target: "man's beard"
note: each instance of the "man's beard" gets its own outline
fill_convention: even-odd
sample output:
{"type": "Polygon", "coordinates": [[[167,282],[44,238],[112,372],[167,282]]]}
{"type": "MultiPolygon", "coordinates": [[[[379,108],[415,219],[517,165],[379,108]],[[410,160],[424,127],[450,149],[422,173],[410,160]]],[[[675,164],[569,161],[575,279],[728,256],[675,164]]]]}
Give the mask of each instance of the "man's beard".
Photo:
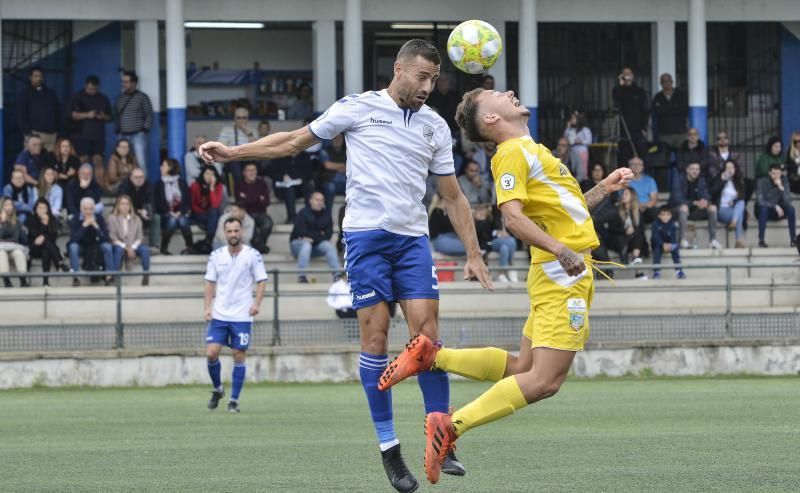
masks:
{"type": "Polygon", "coordinates": [[[239,245],[240,241],[240,239],[238,238],[230,238],[232,239],[228,239],[228,242],[229,246],[235,247],[235,246],[239,245]]]}

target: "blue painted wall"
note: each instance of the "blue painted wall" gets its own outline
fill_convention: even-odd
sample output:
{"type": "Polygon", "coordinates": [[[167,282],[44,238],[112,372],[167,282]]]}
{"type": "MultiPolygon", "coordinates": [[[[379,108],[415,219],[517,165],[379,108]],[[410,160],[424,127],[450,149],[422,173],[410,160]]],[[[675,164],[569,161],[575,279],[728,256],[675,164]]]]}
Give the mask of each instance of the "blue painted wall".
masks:
{"type": "Polygon", "coordinates": [[[690,126],[697,129],[701,140],[706,143],[708,143],[707,137],[708,127],[708,115],[707,106],[689,106],[689,120],[690,126]]]}
{"type": "Polygon", "coordinates": [[[781,132],[784,148],[788,149],[790,136],[793,131],[800,131],[800,40],[789,31],[782,27],[780,40],[781,60],[781,132]]]}
{"type": "Polygon", "coordinates": [[[528,126],[530,133],[531,137],[537,142],[539,142],[538,131],[538,107],[528,106],[531,114],[528,120],[528,126]]]}

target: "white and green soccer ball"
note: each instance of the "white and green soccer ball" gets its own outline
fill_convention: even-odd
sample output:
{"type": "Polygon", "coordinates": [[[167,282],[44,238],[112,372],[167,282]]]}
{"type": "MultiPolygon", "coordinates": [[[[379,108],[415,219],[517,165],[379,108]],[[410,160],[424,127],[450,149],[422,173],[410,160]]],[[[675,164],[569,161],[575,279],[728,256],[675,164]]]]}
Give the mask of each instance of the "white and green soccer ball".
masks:
{"type": "Polygon", "coordinates": [[[480,74],[492,67],[499,57],[502,51],[502,40],[497,30],[489,23],[479,20],[469,20],[461,23],[450,34],[447,44],[447,52],[451,61],[459,70],[471,74],[480,74]]]}

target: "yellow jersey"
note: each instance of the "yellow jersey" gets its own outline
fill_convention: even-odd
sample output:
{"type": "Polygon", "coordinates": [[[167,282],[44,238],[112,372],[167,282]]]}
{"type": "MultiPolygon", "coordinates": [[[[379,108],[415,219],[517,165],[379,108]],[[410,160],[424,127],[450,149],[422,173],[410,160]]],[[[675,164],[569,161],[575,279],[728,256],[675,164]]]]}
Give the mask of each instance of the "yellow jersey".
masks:
{"type": "MultiPolygon", "coordinates": [[[[530,136],[506,140],[499,144],[491,166],[494,178],[498,205],[511,200],[520,200],[523,205],[523,213],[552,237],[578,253],[598,247],[599,243],[589,211],[579,185],[566,166],[543,145],[535,142],[530,136]]],[[[556,258],[553,254],[531,246],[532,263],[536,264],[551,261],[556,258]]]]}

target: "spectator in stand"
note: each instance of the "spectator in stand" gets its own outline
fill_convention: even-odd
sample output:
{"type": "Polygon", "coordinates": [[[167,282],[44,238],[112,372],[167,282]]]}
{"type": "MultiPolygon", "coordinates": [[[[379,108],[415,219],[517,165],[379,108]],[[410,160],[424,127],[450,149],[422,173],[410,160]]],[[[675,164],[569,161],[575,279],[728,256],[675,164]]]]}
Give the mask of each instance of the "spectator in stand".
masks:
{"type": "Polygon", "coordinates": [[[456,256],[463,256],[467,254],[464,246],[455,231],[448,217],[445,203],[437,192],[433,197],[429,210],[429,231],[430,237],[434,251],[445,255],[456,256]]]}
{"type": "Polygon", "coordinates": [[[271,123],[267,120],[261,120],[258,124],[257,130],[259,138],[267,137],[271,132],[271,123]]]}
{"type": "Polygon", "coordinates": [[[791,192],[796,194],[800,194],[800,131],[796,131],[791,134],[791,136],[785,162],[786,170],[791,192]]]}
{"type": "Polygon", "coordinates": [[[460,101],[460,96],[452,89],[452,79],[450,74],[446,73],[441,73],[436,83],[435,89],[430,95],[426,103],[429,106],[435,109],[448,125],[451,132],[458,132],[459,130],[455,120],[456,109],[460,101]]]}
{"type": "Polygon", "coordinates": [[[123,138],[131,142],[138,164],[146,170],[147,158],[147,143],[148,135],[153,123],[153,111],[150,99],[146,94],[138,90],[138,77],[135,71],[122,71],[122,92],[115,103],[116,115],[116,132],[119,139],[123,138]]]}
{"type": "Polygon", "coordinates": [[[255,223],[252,217],[247,214],[244,205],[238,202],[233,204],[229,207],[227,212],[220,217],[217,229],[215,233],[213,244],[213,250],[227,245],[224,227],[226,220],[232,217],[238,219],[241,225],[241,236],[240,240],[241,244],[251,246],[255,228],[255,223]]]}
{"type": "Polygon", "coordinates": [[[644,163],[639,157],[633,157],[628,162],[628,166],[633,173],[633,177],[629,183],[629,187],[635,192],[642,221],[645,225],[653,222],[657,215],[657,211],[658,191],[656,181],[651,177],[644,173],[644,163]]]}
{"type": "Polygon", "coordinates": [[[777,163],[772,163],[769,168],[767,176],[760,178],[757,183],[757,194],[756,213],[759,225],[759,247],[765,248],[769,247],[765,242],[765,233],[768,220],[776,220],[787,219],[790,239],[790,247],[796,247],[796,213],[792,203],[792,199],[789,189],[789,182],[787,177],[783,175],[781,165],[777,163]]]}
{"type": "Polygon", "coordinates": [[[572,161],[570,150],[569,142],[564,136],[558,139],[554,155],[557,158],[569,169],[572,170],[576,165],[572,161]]]}
{"type": "Polygon", "coordinates": [[[720,174],[721,190],[716,196],[714,201],[718,208],[718,221],[728,224],[728,230],[735,230],[736,248],[745,248],[744,238],[745,199],[745,188],[744,177],[736,161],[729,159],[725,164],[724,171],[720,174]]]}
{"type": "Polygon", "coordinates": [[[108,97],[99,91],[100,81],[96,75],[91,75],[86,78],[84,88],[73,96],[70,105],[70,114],[72,131],[71,136],[82,162],[89,162],[94,166],[98,182],[105,183],[103,172],[106,138],[106,123],[112,121],[112,109],[108,97]]]}
{"type": "MultiPolygon", "coordinates": [[[[30,257],[42,259],[42,272],[50,272],[52,264],[56,265],[57,270],[66,272],[70,271],[65,263],[57,243],[59,232],[59,222],[51,210],[50,203],[41,197],[36,203],[34,213],[29,220],[27,225],[28,233],[28,243],[30,250],[30,257]]],[[[43,285],[49,287],[49,278],[44,278],[43,285]]]]}
{"type": "Polygon", "coordinates": [[[592,143],[592,132],[586,124],[586,119],[585,114],[576,110],[571,114],[564,132],[563,137],[566,138],[570,147],[570,162],[572,165],[571,171],[573,175],[579,182],[585,180],[588,176],[589,151],[588,145],[592,143]]]}
{"type": "Polygon", "coordinates": [[[706,180],[701,174],[699,163],[689,163],[684,171],[674,183],[670,199],[670,204],[674,211],[679,216],[681,248],[689,248],[689,242],[686,235],[689,220],[708,220],[709,248],[720,250],[721,246],[716,239],[716,227],[717,211],[716,206],[712,203],[706,180]]]}
{"type": "Polygon", "coordinates": [[[481,87],[486,90],[491,91],[495,89],[495,80],[493,76],[488,74],[485,74],[482,81],[481,87]]]}
{"type": "Polygon", "coordinates": [[[56,94],[44,84],[44,73],[41,67],[36,66],[31,68],[29,78],[30,84],[23,89],[17,97],[16,108],[16,120],[21,132],[26,139],[34,134],[39,136],[42,144],[47,151],[53,151],[60,122],[60,106],[56,94]]]}
{"type": "Polygon", "coordinates": [[[36,134],[32,134],[28,138],[25,148],[16,158],[14,168],[20,170],[24,173],[25,182],[31,185],[36,185],[41,171],[45,167],[52,164],[52,156],[43,146],[41,138],[36,134]]]}
{"type": "Polygon", "coordinates": [[[644,231],[644,226],[639,209],[639,204],[636,193],[628,188],[621,190],[617,210],[617,214],[609,224],[609,234],[606,244],[608,249],[619,253],[622,263],[636,265],[642,262],[641,257],[648,257],[648,248],[644,231]]]}
{"type": "MultiPolygon", "coordinates": [[[[18,273],[27,273],[27,262],[28,248],[23,244],[24,236],[22,225],[18,219],[14,205],[12,200],[8,198],[3,198],[0,204],[0,273],[10,273],[9,257],[13,260],[15,268],[18,273]]],[[[22,277],[20,281],[21,287],[27,287],[30,285],[27,277],[22,277]]],[[[3,278],[5,287],[13,287],[11,280],[7,277],[3,278]]]]}
{"type": "Polygon", "coordinates": [[[209,165],[204,168],[200,179],[194,182],[190,188],[192,213],[190,217],[192,223],[196,224],[206,231],[206,235],[204,248],[210,248],[215,234],[224,205],[224,187],[215,168],[209,165]]]}
{"type": "Polygon", "coordinates": [[[35,187],[25,183],[24,174],[19,170],[12,170],[10,183],[5,186],[3,190],[3,197],[10,199],[15,209],[15,221],[18,219],[21,224],[25,224],[28,216],[32,214],[35,203],[38,198],[38,193],[35,187]]]}
{"type": "Polygon", "coordinates": [[[325,195],[325,206],[327,210],[332,211],[334,199],[336,195],[345,195],[346,183],[346,151],[345,142],[343,134],[338,134],[332,139],[328,148],[320,153],[320,160],[321,166],[319,174],[320,187],[325,195]]]}
{"type": "Polygon", "coordinates": [[[618,157],[620,162],[626,162],[630,157],[637,156],[642,157],[646,155],[646,132],[648,124],[648,98],[646,92],[635,83],[633,70],[626,66],[618,76],[618,85],[612,89],[612,98],[615,106],[623,120],[624,126],[620,124],[620,144],[618,150],[618,157]],[[625,133],[625,126],[630,135],[630,141],[625,133]]]}
{"type": "Polygon", "coordinates": [[[513,262],[513,257],[517,247],[516,239],[506,230],[501,213],[493,214],[489,205],[483,204],[473,208],[473,216],[479,244],[485,258],[486,252],[493,251],[498,253],[501,271],[496,278],[498,282],[518,282],[519,278],[517,271],[509,269],[513,262]]]}
{"type": "Polygon", "coordinates": [[[139,168],[136,157],[131,151],[130,142],[124,138],[119,139],[109,160],[105,184],[105,188],[113,194],[117,194],[120,184],[126,181],[133,170],[139,168]]]}
{"type": "Polygon", "coordinates": [[[770,169],[773,164],[783,165],[781,157],[782,147],[782,143],[779,137],[772,136],[768,141],[766,145],[765,152],[758,158],[755,171],[755,175],[756,179],[767,177],[770,169]]]}
{"type": "Polygon", "coordinates": [[[708,154],[708,166],[707,177],[710,183],[719,179],[720,175],[724,170],[727,161],[732,161],[739,165],[740,161],[740,155],[731,149],[727,132],[722,131],[717,133],[716,140],[716,146],[712,147],[708,154]]]}
{"type": "Polygon", "coordinates": [[[191,209],[191,201],[189,188],[180,176],[180,166],[177,160],[170,158],[162,161],[160,168],[161,177],[156,185],[154,194],[155,214],[159,215],[162,229],[160,252],[164,255],[170,255],[168,247],[175,230],[180,229],[186,245],[185,253],[190,253],[194,247],[189,217],[191,209]]]}
{"type": "MultiPolygon", "coordinates": [[[[466,156],[465,160],[471,160],[478,163],[481,175],[492,183],[493,181],[491,174],[491,160],[496,153],[497,145],[494,141],[490,141],[476,144],[476,145],[472,152],[466,156]]],[[[460,170],[456,170],[457,174],[460,170]]]]}
{"type": "MultiPolygon", "coordinates": [[[[198,154],[198,150],[201,145],[208,141],[207,137],[204,135],[197,135],[194,139],[194,145],[185,155],[184,162],[187,186],[191,186],[196,181],[206,164],[198,154]]],[[[224,168],[222,163],[212,163],[220,176],[224,176],[224,168]]]]}
{"type": "Polygon", "coordinates": [[[303,83],[298,87],[296,97],[287,110],[287,119],[302,120],[314,117],[313,116],[313,105],[311,88],[308,83],[303,83]]]}
{"type": "MultiPolygon", "coordinates": [[[[315,189],[313,181],[313,171],[315,167],[315,163],[319,158],[321,143],[312,146],[296,155],[272,160],[270,167],[270,175],[273,180],[273,185],[276,197],[284,201],[287,214],[287,224],[294,223],[296,212],[296,199],[302,197],[307,204],[311,194],[315,189]]],[[[305,126],[311,122],[304,122],[305,126]]]]}
{"type": "Polygon", "coordinates": [[[69,181],[75,178],[81,163],[70,140],[66,138],[62,138],[57,141],[53,155],[53,159],[50,164],[56,170],[59,185],[64,189],[69,181]]]}
{"type": "Polygon", "coordinates": [[[341,319],[354,319],[358,317],[352,306],[352,299],[351,288],[345,272],[342,276],[329,287],[326,302],[328,306],[334,309],[337,317],[341,319]]]}
{"type": "MultiPolygon", "coordinates": [[[[593,258],[602,261],[610,261],[606,244],[610,235],[609,230],[610,223],[616,217],[617,212],[612,201],[612,195],[607,195],[603,199],[592,211],[591,213],[596,233],[600,242],[599,246],[591,252],[593,258]]],[[[599,184],[606,176],[606,171],[604,165],[600,163],[594,163],[590,170],[590,178],[580,183],[581,190],[584,194],[599,184]]],[[[612,279],[615,271],[611,270],[602,271],[612,279]]],[[[597,279],[605,279],[599,272],[595,274],[597,279]]]]}
{"type": "Polygon", "coordinates": [[[154,212],[154,199],[153,188],[150,182],[145,176],[144,170],[140,168],[135,168],[131,173],[127,180],[121,183],[119,189],[119,193],[129,196],[131,199],[133,209],[142,222],[144,228],[149,228],[149,245],[154,248],[160,248],[161,240],[161,215],[154,212]]]}
{"type": "MultiPolygon", "coordinates": [[[[680,249],[678,237],[678,227],[672,219],[672,211],[669,205],[664,205],[659,208],[657,220],[653,222],[652,230],[651,243],[653,254],[653,263],[658,266],[661,262],[662,253],[671,253],[673,264],[680,265],[680,249]]],[[[685,279],[685,275],[681,268],[676,268],[676,277],[679,279],[685,279]]],[[[653,273],[653,279],[661,279],[661,273],[659,268],[654,268],[653,273]]]]}
{"type": "Polygon", "coordinates": [[[488,204],[492,202],[493,194],[493,183],[481,176],[479,166],[476,162],[469,160],[464,167],[464,173],[458,178],[458,182],[464,194],[471,206],[482,204],[488,204]]]}
{"type": "Polygon", "coordinates": [[[82,198],[91,197],[95,205],[95,212],[98,216],[103,214],[104,206],[102,202],[102,190],[95,180],[93,174],[93,170],[90,164],[86,163],[81,165],[78,171],[77,179],[69,182],[66,193],[66,206],[67,212],[70,217],[76,215],[80,212],[82,198]]]}
{"type": "MultiPolygon", "coordinates": [[[[229,147],[252,142],[258,140],[258,132],[249,124],[249,109],[242,107],[238,107],[234,112],[234,124],[223,127],[220,132],[218,139],[219,142],[229,147]]],[[[241,164],[238,162],[228,162],[224,167],[225,175],[227,178],[226,184],[232,195],[233,192],[233,183],[241,181],[242,177],[241,164]]]]}
{"type": "Polygon", "coordinates": [[[670,73],[663,73],[660,77],[660,84],[663,89],[654,96],[652,103],[653,121],[658,137],[658,142],[667,146],[670,150],[677,151],[681,146],[687,131],[688,109],[688,98],[684,91],[674,87],[674,82],[670,73]]]}
{"type": "Polygon", "coordinates": [[[63,204],[64,192],[62,188],[57,182],[57,174],[54,168],[50,167],[44,169],[41,175],[37,192],[38,197],[47,201],[53,215],[57,217],[60,216],[63,204]]]}
{"type": "MultiPolygon", "coordinates": [[[[70,221],[70,238],[67,246],[70,259],[70,272],[77,272],[80,268],[80,256],[84,258],[83,269],[89,271],[112,270],[113,264],[112,248],[108,236],[108,231],[102,215],[96,213],[96,205],[91,197],[85,197],[81,199],[79,213],[75,214],[70,221]]],[[[73,277],[73,286],[79,286],[80,282],[77,277],[73,277]]],[[[106,285],[111,284],[112,276],[105,276],[106,285]]]]}
{"type": "Polygon", "coordinates": [[[680,172],[685,172],[687,166],[691,163],[698,163],[703,177],[707,177],[709,161],[709,156],[704,142],[699,137],[699,131],[695,128],[689,128],[686,141],[681,146],[678,153],[678,166],[680,172]]]}
{"type": "MultiPolygon", "coordinates": [[[[309,283],[305,272],[311,257],[325,256],[329,268],[338,271],[340,267],[336,249],[330,241],[333,229],[332,213],[324,208],[324,195],[319,192],[313,192],[309,199],[309,205],[300,211],[295,218],[293,229],[290,236],[290,248],[293,256],[297,258],[297,267],[300,272],[298,279],[298,283],[309,283]]],[[[339,275],[337,271],[334,275],[334,281],[338,279],[339,275]]]]}
{"type": "Polygon", "coordinates": [[[108,220],[108,232],[110,241],[112,245],[113,265],[113,270],[122,271],[123,257],[133,261],[137,256],[141,259],[142,268],[145,273],[141,282],[142,287],[149,285],[150,251],[149,246],[143,242],[143,225],[141,220],[133,210],[131,197],[125,195],[120,195],[108,220]]]}
{"type": "Polygon", "coordinates": [[[266,213],[270,203],[270,194],[268,186],[262,178],[258,176],[258,169],[255,162],[244,163],[243,180],[237,183],[235,200],[242,205],[248,215],[253,219],[255,227],[252,237],[252,246],[262,254],[268,254],[270,249],[266,244],[273,228],[273,219],[266,213]]]}

